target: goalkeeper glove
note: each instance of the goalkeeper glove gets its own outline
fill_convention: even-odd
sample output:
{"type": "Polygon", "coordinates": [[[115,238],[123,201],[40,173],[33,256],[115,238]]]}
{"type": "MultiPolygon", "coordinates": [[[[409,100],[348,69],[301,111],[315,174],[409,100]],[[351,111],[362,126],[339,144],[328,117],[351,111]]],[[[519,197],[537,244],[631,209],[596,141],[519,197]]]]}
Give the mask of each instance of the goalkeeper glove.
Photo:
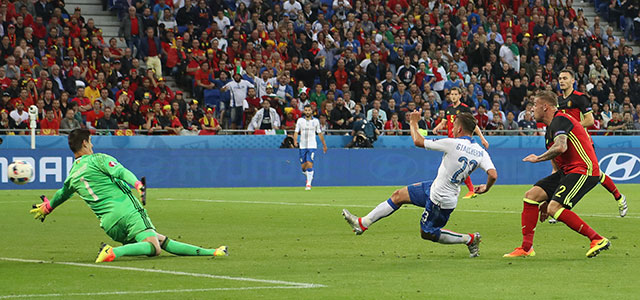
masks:
{"type": "Polygon", "coordinates": [[[42,221],[43,223],[45,219],[48,214],[53,210],[47,197],[41,194],[41,198],[43,202],[40,204],[33,204],[32,207],[33,209],[29,212],[35,214],[34,219],[38,219],[42,221]]]}
{"type": "Polygon", "coordinates": [[[135,188],[139,193],[141,201],[143,205],[146,205],[146,178],[142,176],[141,180],[137,181],[135,184],[135,188]]]}

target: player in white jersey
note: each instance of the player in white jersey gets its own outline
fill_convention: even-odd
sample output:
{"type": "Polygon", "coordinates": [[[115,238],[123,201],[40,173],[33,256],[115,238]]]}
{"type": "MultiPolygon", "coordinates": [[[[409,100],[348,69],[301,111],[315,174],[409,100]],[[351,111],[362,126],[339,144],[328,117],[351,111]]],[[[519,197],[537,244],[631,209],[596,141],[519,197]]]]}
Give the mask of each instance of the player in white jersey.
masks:
{"type": "Polygon", "coordinates": [[[356,235],[360,235],[374,223],[380,219],[390,215],[397,210],[404,204],[412,204],[426,208],[420,220],[421,238],[443,244],[467,244],[471,258],[479,255],[480,234],[478,232],[471,234],[462,234],[443,229],[456,206],[460,190],[460,186],[471,173],[478,167],[486,171],[488,176],[487,183],[474,187],[474,192],[478,194],[486,193],[497,180],[497,172],[488,153],[479,145],[475,143],[471,136],[476,126],[475,118],[469,113],[464,112],[458,114],[453,126],[453,138],[447,138],[436,140],[428,140],[419,134],[418,122],[421,117],[421,112],[412,112],[410,116],[410,123],[411,135],[415,145],[426,149],[444,152],[435,180],[413,184],[395,191],[388,200],[381,203],[367,215],[360,218],[343,209],[343,215],[352,228],[356,235]]]}
{"type": "Polygon", "coordinates": [[[294,139],[294,146],[299,148],[299,156],[303,174],[306,176],[306,185],[305,190],[310,190],[314,173],[313,166],[315,151],[317,148],[316,134],[318,135],[323,145],[323,152],[327,153],[327,148],[320,124],[319,120],[313,117],[313,110],[311,105],[304,105],[304,117],[297,120],[293,139],[294,139]],[[300,136],[300,141],[298,144],[298,136],[300,136]]]}

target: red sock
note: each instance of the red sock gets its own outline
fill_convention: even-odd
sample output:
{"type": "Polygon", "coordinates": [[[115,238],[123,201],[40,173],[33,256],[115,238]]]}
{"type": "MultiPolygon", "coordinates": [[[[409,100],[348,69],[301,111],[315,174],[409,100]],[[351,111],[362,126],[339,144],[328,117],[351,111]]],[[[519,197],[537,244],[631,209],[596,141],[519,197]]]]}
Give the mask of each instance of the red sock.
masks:
{"type": "Polygon", "coordinates": [[[525,202],[524,201],[524,205],[521,217],[522,230],[523,238],[522,247],[525,251],[529,251],[532,247],[535,230],[537,223],[539,210],[538,205],[533,204],[525,202]]]}
{"type": "Polygon", "coordinates": [[[618,190],[616,186],[612,180],[609,176],[603,173],[604,179],[605,180],[601,182],[602,186],[603,186],[613,195],[616,200],[620,199],[621,195],[618,190]]]}
{"type": "Polygon", "coordinates": [[[474,191],[474,187],[470,177],[468,176],[465,180],[464,182],[466,185],[469,191],[474,191]]]}
{"type": "Polygon", "coordinates": [[[564,209],[558,217],[557,220],[558,220],[564,223],[569,227],[575,231],[587,237],[591,240],[598,240],[603,238],[585,222],[576,214],[568,209],[564,209]]]}

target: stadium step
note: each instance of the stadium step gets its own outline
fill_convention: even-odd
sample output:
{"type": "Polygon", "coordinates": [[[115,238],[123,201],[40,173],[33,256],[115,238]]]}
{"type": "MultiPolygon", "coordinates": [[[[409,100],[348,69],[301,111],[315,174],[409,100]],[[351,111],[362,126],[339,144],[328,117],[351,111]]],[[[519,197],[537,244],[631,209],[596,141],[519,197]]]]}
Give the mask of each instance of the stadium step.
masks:
{"type": "MultiPolygon", "coordinates": [[[[580,0],[582,1],[575,1],[572,6],[576,11],[580,8],[584,9],[583,10],[583,14],[588,22],[589,26],[592,26],[594,18],[598,15],[592,2],[588,1],[580,0]]],[[[614,29],[613,31],[615,36],[619,38],[623,38],[624,36],[623,32],[618,28],[616,26],[615,22],[612,24],[608,23],[601,15],[600,17],[600,23],[602,26],[602,32],[605,32],[607,27],[610,26],[614,29]]],[[[636,42],[631,43],[627,42],[626,44],[632,47],[634,55],[640,53],[640,43],[636,42]]]]}
{"type": "MultiPolygon", "coordinates": [[[[102,4],[101,0],[69,0],[65,2],[68,11],[72,12],[76,7],[80,7],[83,17],[87,20],[91,18],[94,20],[96,27],[102,29],[103,37],[106,43],[112,38],[116,38],[118,42],[118,46],[123,48],[126,47],[126,42],[120,41],[118,33],[120,24],[120,22],[117,17],[116,13],[103,10],[102,4]]],[[[178,86],[173,77],[169,76],[164,76],[167,85],[174,91],[181,90],[178,86]]],[[[189,96],[186,92],[185,97],[189,96]]]]}

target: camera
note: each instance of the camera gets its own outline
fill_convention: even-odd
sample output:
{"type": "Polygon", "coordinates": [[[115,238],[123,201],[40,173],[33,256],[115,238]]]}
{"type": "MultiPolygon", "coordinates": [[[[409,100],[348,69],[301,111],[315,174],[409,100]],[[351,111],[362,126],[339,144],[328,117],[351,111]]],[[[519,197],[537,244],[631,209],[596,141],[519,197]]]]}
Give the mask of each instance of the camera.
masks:
{"type": "Polygon", "coordinates": [[[36,120],[37,118],[38,113],[38,109],[35,105],[31,105],[28,110],[29,114],[31,120],[36,120]]]}

